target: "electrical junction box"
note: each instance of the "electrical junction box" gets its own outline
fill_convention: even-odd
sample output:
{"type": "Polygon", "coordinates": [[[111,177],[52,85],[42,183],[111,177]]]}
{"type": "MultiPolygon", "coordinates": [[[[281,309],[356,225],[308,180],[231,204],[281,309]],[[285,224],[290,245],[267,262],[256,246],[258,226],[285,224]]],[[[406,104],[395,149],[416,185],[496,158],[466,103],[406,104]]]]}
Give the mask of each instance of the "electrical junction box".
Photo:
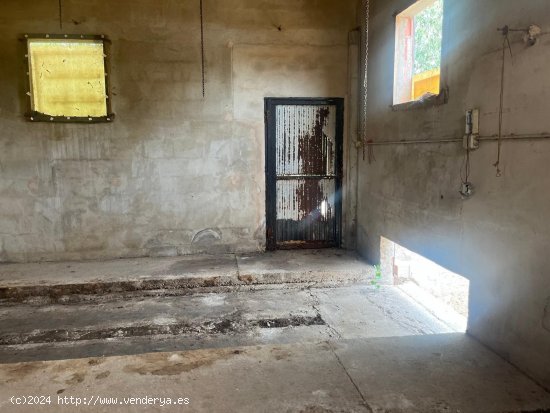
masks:
{"type": "Polygon", "coordinates": [[[466,112],[465,135],[463,141],[463,145],[464,149],[474,150],[479,148],[479,109],[471,109],[466,112]]]}
{"type": "Polygon", "coordinates": [[[479,109],[471,109],[466,112],[466,128],[465,133],[468,135],[479,135],[479,109]]]}
{"type": "Polygon", "coordinates": [[[470,150],[474,150],[479,149],[479,136],[477,135],[465,135],[463,139],[463,145],[464,149],[470,150]]]}

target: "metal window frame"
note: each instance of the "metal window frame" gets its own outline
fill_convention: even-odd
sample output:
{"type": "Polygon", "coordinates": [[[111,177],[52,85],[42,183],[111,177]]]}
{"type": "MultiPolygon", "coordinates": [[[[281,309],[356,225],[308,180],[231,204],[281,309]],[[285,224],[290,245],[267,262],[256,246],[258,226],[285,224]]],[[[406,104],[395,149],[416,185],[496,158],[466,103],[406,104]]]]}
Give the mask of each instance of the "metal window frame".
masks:
{"type": "Polygon", "coordinates": [[[25,54],[26,80],[27,110],[25,114],[26,119],[31,122],[70,123],[109,123],[114,120],[115,115],[112,111],[110,76],[110,59],[109,48],[111,41],[104,35],[66,34],[25,34],[19,39],[25,43],[25,54]],[[105,81],[105,86],[107,115],[103,116],[54,116],[45,114],[34,110],[32,100],[32,87],[30,62],[29,40],[88,40],[101,41],[103,46],[105,81]]]}
{"type": "MultiPolygon", "coordinates": [[[[325,105],[331,105],[336,107],[336,132],[335,187],[335,194],[341,194],[343,183],[343,163],[344,115],[345,98],[309,98],[305,97],[287,98],[265,97],[264,101],[265,131],[265,166],[266,188],[266,249],[270,251],[278,249],[276,233],[276,204],[277,196],[276,185],[277,181],[276,166],[276,125],[275,121],[276,113],[276,107],[282,105],[310,105],[314,106],[325,105]]],[[[340,249],[342,242],[342,228],[343,204],[341,195],[335,205],[335,214],[336,226],[335,241],[331,243],[307,243],[303,248],[335,247],[340,249]]]]}

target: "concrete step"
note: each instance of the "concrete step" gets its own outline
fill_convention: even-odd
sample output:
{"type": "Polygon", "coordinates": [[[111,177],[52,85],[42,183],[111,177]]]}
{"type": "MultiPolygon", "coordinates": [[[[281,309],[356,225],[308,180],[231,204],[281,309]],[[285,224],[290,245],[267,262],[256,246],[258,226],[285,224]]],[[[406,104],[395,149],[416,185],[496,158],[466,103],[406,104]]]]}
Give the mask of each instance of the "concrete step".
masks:
{"type": "Polygon", "coordinates": [[[44,302],[76,301],[81,296],[117,294],[136,292],[171,292],[178,295],[186,294],[191,290],[202,291],[232,287],[257,286],[274,284],[313,283],[326,285],[364,282],[373,277],[374,269],[359,258],[356,253],[333,249],[304,251],[279,251],[271,253],[186,256],[169,258],[141,258],[104,261],[18,264],[0,264],[0,304],[31,302],[38,297],[44,302]]]}

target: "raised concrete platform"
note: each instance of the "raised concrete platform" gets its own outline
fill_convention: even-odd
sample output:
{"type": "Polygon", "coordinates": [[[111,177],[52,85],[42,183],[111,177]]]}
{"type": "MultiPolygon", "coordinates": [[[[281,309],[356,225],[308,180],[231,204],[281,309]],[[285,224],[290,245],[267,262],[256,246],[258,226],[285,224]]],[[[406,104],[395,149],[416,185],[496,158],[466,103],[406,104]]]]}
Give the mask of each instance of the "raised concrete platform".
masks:
{"type": "Polygon", "coordinates": [[[276,412],[317,413],[342,412],[389,413],[500,413],[547,412],[550,407],[550,395],[514,368],[467,336],[460,334],[345,340],[287,345],[242,347],[138,355],[130,356],[12,364],[1,365],[0,410],[12,412],[97,412],[176,411],[239,413],[276,412]],[[35,406],[13,404],[30,395],[49,397],[51,403],[35,406]],[[183,404],[161,406],[167,399],[183,404]]]}
{"type": "Polygon", "coordinates": [[[374,270],[354,253],[333,249],[326,250],[286,251],[241,255],[230,254],[217,256],[198,255],[169,258],[142,258],[105,261],[16,264],[0,264],[0,300],[7,302],[17,302],[33,297],[47,297],[54,302],[62,296],[119,293],[123,292],[142,291],[209,288],[235,286],[247,286],[289,283],[346,283],[366,281],[373,276],[374,270]]]}

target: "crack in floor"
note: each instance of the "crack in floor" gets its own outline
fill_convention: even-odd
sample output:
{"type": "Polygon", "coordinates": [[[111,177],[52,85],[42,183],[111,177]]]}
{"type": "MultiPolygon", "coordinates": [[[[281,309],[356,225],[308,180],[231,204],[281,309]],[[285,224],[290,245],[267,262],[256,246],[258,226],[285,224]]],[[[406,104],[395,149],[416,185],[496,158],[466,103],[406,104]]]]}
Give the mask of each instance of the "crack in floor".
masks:
{"type": "MultiPolygon", "coordinates": [[[[314,310],[318,316],[322,318],[321,312],[319,308],[320,302],[319,298],[312,292],[311,287],[309,287],[306,289],[313,302],[311,305],[314,310]]],[[[325,321],[325,324],[329,331],[333,333],[338,339],[342,339],[343,337],[331,324],[325,321]]]]}
{"type": "Polygon", "coordinates": [[[369,413],[374,413],[374,411],[368,402],[366,398],[355,381],[346,368],[338,355],[331,341],[327,342],[330,348],[338,363],[341,367],[350,381],[361,398],[365,407],[368,409],[369,413]]]}

